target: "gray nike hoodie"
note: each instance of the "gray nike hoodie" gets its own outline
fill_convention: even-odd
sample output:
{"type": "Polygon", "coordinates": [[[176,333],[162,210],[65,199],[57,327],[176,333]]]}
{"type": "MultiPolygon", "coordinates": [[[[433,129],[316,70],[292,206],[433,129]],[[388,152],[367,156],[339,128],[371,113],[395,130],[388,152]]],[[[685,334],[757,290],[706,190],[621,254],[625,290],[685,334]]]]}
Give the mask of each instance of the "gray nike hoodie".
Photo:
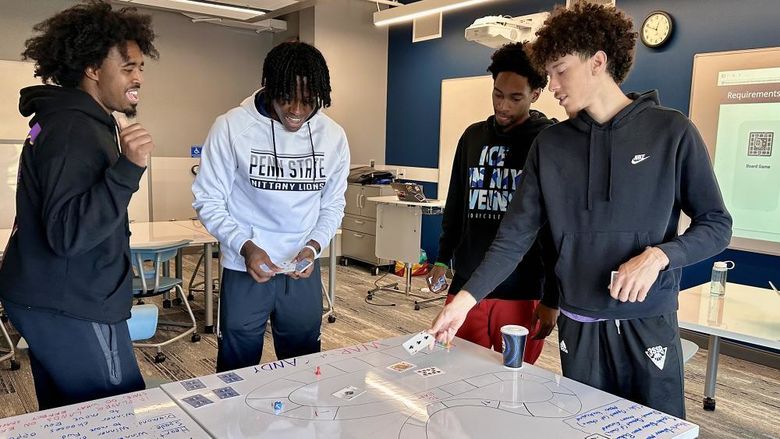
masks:
{"type": "Polygon", "coordinates": [[[549,127],[536,138],[525,167],[525,177],[502,222],[495,240],[481,264],[463,288],[480,300],[509,275],[534,241],[537,231],[549,221],[557,254],[555,272],[560,288],[560,307],[569,312],[594,318],[627,319],[661,315],[677,310],[681,268],[718,254],[729,244],[732,220],[724,204],[704,142],[690,120],[678,111],[660,106],[655,90],[640,95],[634,93],[627,95],[633,101],[608,122],[599,125],[584,110],[570,120],[549,127]],[[665,252],[671,263],[659,275],[644,302],[618,302],[609,293],[610,272],[649,246],[656,246],[665,252]],[[693,219],[691,226],[680,236],[677,231],[681,211],[693,219]]]}

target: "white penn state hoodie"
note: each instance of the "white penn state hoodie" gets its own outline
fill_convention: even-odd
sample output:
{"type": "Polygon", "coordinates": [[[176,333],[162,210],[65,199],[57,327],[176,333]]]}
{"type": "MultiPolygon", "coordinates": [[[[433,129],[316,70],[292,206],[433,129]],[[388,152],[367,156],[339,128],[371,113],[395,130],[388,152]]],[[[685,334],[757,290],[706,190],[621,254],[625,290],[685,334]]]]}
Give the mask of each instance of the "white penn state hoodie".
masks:
{"type": "Polygon", "coordinates": [[[249,240],[266,251],[275,264],[283,263],[295,257],[309,240],[314,240],[324,249],[334,235],[343,218],[350,157],[347,139],[343,128],[319,110],[296,133],[286,131],[281,123],[261,114],[254,105],[254,94],[244,100],[240,105],[217,118],[203,146],[199,171],[192,188],[195,200],[193,206],[205,227],[221,244],[223,266],[232,270],[246,271],[244,259],[240,254],[241,246],[249,240]]]}

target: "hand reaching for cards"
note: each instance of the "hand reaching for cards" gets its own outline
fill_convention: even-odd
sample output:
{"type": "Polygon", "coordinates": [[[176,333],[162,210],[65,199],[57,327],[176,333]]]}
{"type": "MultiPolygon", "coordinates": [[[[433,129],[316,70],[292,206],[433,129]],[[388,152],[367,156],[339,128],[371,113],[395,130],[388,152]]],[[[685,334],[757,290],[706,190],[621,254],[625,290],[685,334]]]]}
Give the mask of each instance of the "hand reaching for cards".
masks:
{"type": "Polygon", "coordinates": [[[247,272],[257,283],[264,283],[271,279],[277,272],[282,270],[272,262],[268,254],[261,248],[256,245],[251,241],[246,241],[242,247],[240,253],[244,258],[247,272]],[[271,270],[270,272],[263,270],[260,265],[264,265],[271,270]]]}
{"type": "Polygon", "coordinates": [[[669,259],[663,251],[656,247],[647,247],[644,252],[621,264],[610,288],[610,293],[611,297],[622,302],[644,302],[648,292],[658,277],[659,272],[665,268],[669,263],[669,259]]]}
{"type": "Polygon", "coordinates": [[[461,290],[450,303],[445,306],[435,319],[431,328],[427,331],[434,335],[437,341],[443,344],[447,344],[451,342],[460,327],[462,326],[469,311],[477,302],[474,298],[467,290],[461,290]]]}
{"type": "Polygon", "coordinates": [[[440,278],[444,277],[446,272],[447,268],[438,265],[434,265],[426,279],[427,284],[430,291],[436,293],[441,289],[443,285],[436,288],[438,282],[440,278]]]}
{"type": "Polygon", "coordinates": [[[532,317],[531,326],[531,332],[534,333],[533,338],[535,340],[541,340],[547,337],[555,327],[557,318],[559,314],[559,309],[551,308],[541,303],[539,303],[535,309],[532,317]]]}

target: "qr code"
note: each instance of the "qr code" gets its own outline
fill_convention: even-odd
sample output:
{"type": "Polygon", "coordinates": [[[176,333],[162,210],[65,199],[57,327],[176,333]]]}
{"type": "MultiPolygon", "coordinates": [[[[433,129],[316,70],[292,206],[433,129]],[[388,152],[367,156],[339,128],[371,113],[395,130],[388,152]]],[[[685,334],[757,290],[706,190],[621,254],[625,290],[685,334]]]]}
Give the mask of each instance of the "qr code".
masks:
{"type": "Polygon", "coordinates": [[[748,156],[767,157],[772,155],[772,151],[774,132],[750,132],[748,144],[748,156]]]}

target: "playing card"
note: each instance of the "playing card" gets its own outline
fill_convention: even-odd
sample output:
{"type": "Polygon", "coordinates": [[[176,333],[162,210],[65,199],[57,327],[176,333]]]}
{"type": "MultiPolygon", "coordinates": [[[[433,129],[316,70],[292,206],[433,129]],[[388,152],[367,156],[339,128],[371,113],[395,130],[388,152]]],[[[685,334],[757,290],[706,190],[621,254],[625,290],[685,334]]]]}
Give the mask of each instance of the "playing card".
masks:
{"type": "Polygon", "coordinates": [[[243,381],[243,378],[233,372],[229,372],[218,376],[221,380],[227,384],[233,383],[234,382],[243,381]]]}
{"type": "Polygon", "coordinates": [[[404,361],[400,361],[389,366],[387,366],[387,368],[393,370],[393,371],[401,373],[413,368],[416,367],[415,365],[404,361]]]}
{"type": "Polygon", "coordinates": [[[403,346],[407,352],[413,355],[415,354],[424,348],[426,348],[435,340],[433,336],[427,332],[422,331],[411,338],[403,344],[403,346]]]}
{"type": "Polygon", "coordinates": [[[332,394],[334,396],[338,398],[346,400],[350,400],[364,393],[366,390],[353,386],[348,386],[332,394]]]}
{"type": "Polygon", "coordinates": [[[423,377],[427,377],[444,374],[444,371],[436,367],[429,367],[425,368],[422,368],[414,371],[418,374],[423,377]]]}
{"type": "Polygon", "coordinates": [[[193,379],[189,380],[183,381],[181,383],[184,388],[188,391],[196,390],[198,389],[202,389],[206,387],[199,379],[193,379]]]}
{"type": "Polygon", "coordinates": [[[618,271],[611,271],[611,276],[610,283],[608,287],[610,289],[611,289],[614,283],[616,277],[618,273],[618,271]]]}
{"type": "Polygon", "coordinates": [[[239,392],[238,394],[232,387],[226,386],[226,387],[215,389],[213,391],[215,395],[221,399],[225,399],[237,396],[239,396],[239,392]]]}
{"type": "Polygon", "coordinates": [[[204,396],[199,394],[194,395],[181,399],[190,405],[195,408],[197,408],[213,403],[213,402],[204,396]]]}

